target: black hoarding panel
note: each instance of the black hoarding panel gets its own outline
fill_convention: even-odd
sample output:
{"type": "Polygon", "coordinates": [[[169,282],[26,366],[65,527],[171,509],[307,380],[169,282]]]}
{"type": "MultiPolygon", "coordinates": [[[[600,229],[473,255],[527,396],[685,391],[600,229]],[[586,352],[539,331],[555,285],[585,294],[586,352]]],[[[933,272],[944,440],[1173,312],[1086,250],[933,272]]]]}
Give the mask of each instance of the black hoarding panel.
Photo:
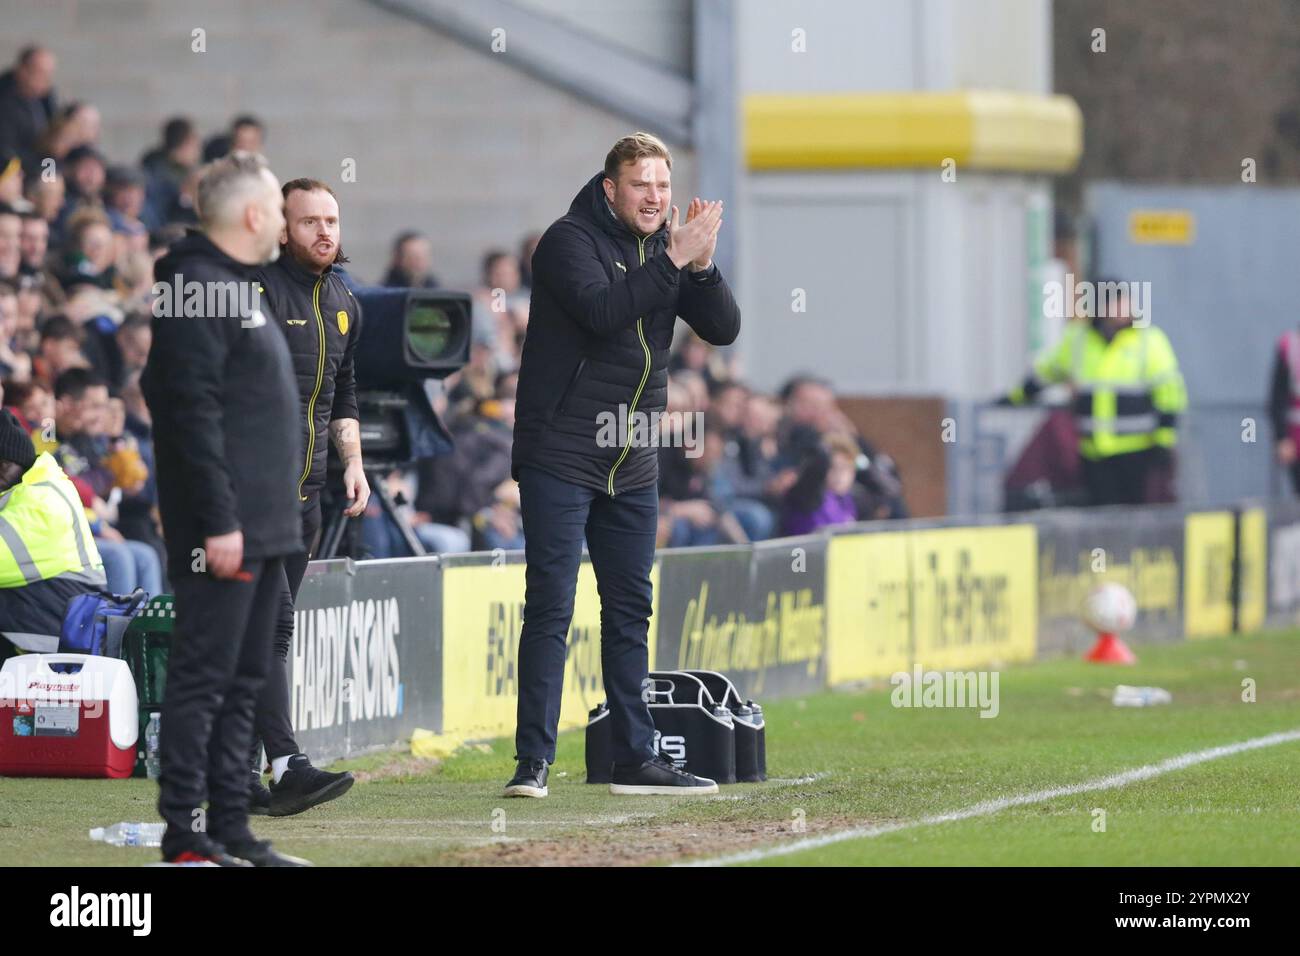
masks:
{"type": "Polygon", "coordinates": [[[322,761],[374,747],[392,745],[408,740],[414,728],[441,730],[441,688],[440,567],[436,558],[412,558],[354,563],[345,559],[310,564],[297,600],[295,633],[289,661],[291,716],[300,747],[322,761]]]}
{"type": "Polygon", "coordinates": [[[1039,654],[1084,654],[1097,637],[1080,619],[1084,601],[1091,590],[1103,581],[1118,581],[1133,593],[1138,609],[1137,624],[1125,640],[1133,643],[1178,641],[1183,636],[1183,610],[1184,512],[1175,508],[1106,508],[1085,510],[1065,509],[1023,514],[1039,527],[1039,654]]]}
{"type": "Polygon", "coordinates": [[[654,665],[661,670],[716,670],[733,679],[743,697],[778,696],[812,692],[825,687],[826,630],[825,591],[826,537],[804,537],[731,548],[664,551],[661,555],[657,615],[658,640],[654,665]]]}

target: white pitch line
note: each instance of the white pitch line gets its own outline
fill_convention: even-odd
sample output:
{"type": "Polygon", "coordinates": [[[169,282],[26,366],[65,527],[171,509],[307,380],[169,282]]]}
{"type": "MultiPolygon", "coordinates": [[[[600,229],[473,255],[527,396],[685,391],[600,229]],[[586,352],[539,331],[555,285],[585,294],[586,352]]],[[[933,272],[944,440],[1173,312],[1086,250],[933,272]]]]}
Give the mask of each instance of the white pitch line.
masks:
{"type": "Polygon", "coordinates": [[[984,801],[959,810],[928,816],[912,821],[849,829],[780,845],[699,860],[676,862],[673,866],[720,866],[762,860],[860,838],[871,838],[902,830],[951,822],[995,814],[1007,808],[1045,802],[1059,797],[1120,787],[1205,762],[1247,751],[1300,740],[1300,730],[1292,730],[1184,754],[1159,762],[1077,784],[984,801]]]}

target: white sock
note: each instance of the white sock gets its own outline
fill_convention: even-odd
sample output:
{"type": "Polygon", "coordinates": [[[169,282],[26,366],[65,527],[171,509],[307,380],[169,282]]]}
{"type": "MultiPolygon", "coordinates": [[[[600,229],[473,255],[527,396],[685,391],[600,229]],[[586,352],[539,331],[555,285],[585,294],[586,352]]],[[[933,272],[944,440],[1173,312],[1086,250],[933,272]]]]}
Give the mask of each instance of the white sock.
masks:
{"type": "Polygon", "coordinates": [[[289,761],[293,755],[289,755],[275,758],[271,762],[273,779],[278,785],[284,773],[288,769],[289,761]]]}

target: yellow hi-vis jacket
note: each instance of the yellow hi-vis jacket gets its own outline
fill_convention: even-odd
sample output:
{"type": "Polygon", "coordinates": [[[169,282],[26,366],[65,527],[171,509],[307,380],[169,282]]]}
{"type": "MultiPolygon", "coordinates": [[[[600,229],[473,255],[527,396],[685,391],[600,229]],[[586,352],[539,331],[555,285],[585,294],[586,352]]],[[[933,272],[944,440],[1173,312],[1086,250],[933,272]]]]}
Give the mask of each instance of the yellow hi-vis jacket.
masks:
{"type": "MultiPolygon", "coordinates": [[[[1031,381],[1038,386],[1067,382],[1073,389],[1072,409],[1080,439],[1080,455],[1093,460],[1159,447],[1170,448],[1176,444],[1176,418],[1188,406],[1185,388],[1174,351],[1166,335],[1159,328],[1130,326],[1120,329],[1109,342],[1087,320],[1070,321],[1060,342],[1043,353],[1034,363],[1031,381]]],[[[1022,386],[1011,394],[1012,401],[1023,401],[1026,390],[1022,386]]]]}
{"type": "Polygon", "coordinates": [[[49,453],[42,453],[24,474],[21,481],[0,495],[0,588],[15,588],[62,576],[73,577],[101,587],[104,583],[103,565],[76,488],[49,453]]]}

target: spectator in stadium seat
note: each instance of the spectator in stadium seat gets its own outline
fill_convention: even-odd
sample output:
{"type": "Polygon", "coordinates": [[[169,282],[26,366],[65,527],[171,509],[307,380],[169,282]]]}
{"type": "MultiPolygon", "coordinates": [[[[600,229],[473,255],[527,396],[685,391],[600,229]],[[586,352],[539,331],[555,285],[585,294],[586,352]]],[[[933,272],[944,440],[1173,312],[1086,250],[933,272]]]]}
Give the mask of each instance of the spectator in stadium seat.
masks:
{"type": "Polygon", "coordinates": [[[32,210],[32,205],[24,196],[23,186],[24,174],[22,163],[17,153],[0,147],[0,205],[6,205],[23,216],[32,210]]]}
{"type": "Polygon", "coordinates": [[[138,313],[127,317],[117,329],[115,335],[117,351],[120,361],[117,371],[117,376],[110,384],[112,394],[121,394],[128,382],[137,376],[146,365],[152,338],[151,319],[146,315],[138,313]]]}
{"type": "Polygon", "coordinates": [[[86,208],[67,220],[67,240],[63,257],[56,271],[61,284],[71,299],[75,285],[90,285],[105,291],[116,290],[117,271],[116,267],[117,249],[109,219],[102,210],[86,208]]]}
{"type": "Polygon", "coordinates": [[[29,177],[25,189],[25,197],[31,202],[34,213],[47,223],[46,239],[49,246],[55,245],[59,234],[57,226],[66,197],[66,182],[61,172],[55,170],[53,176],[47,180],[43,176],[29,177]]]}
{"type": "Polygon", "coordinates": [[[17,311],[14,330],[14,347],[22,350],[30,356],[35,354],[39,345],[39,335],[37,331],[41,318],[47,311],[47,301],[44,294],[45,283],[49,281],[43,274],[21,274],[17,281],[17,311]]]}
{"type": "Polygon", "coordinates": [[[22,261],[21,254],[21,217],[12,207],[0,205],[0,280],[11,281],[16,280],[20,273],[22,261]]]}
{"type": "Polygon", "coordinates": [[[670,359],[669,373],[689,372],[701,377],[705,386],[710,389],[729,377],[725,362],[715,348],[692,332],[687,332],[682,338],[670,359]]]}
{"type": "Polygon", "coordinates": [[[196,200],[199,181],[205,167],[197,167],[188,174],[181,184],[180,191],[175,204],[167,216],[167,225],[197,226],[199,222],[196,200]]]}
{"type": "Polygon", "coordinates": [[[45,320],[41,327],[38,353],[33,360],[33,377],[51,391],[57,378],[69,368],[89,367],[89,362],[82,353],[80,347],[82,336],[78,326],[64,315],[54,315],[45,320]]]}
{"type": "Polygon", "coordinates": [[[831,526],[853,523],[859,517],[853,493],[856,471],[857,445],[848,435],[834,434],[808,453],[800,468],[798,478],[785,495],[781,526],[783,535],[803,535],[831,526]]]}
{"type": "Polygon", "coordinates": [[[439,282],[432,272],[432,251],[430,241],[424,234],[414,231],[406,231],[399,234],[394,242],[389,267],[380,284],[392,288],[438,288],[439,282]]]}
{"type": "Polygon", "coordinates": [[[455,447],[452,453],[420,462],[418,466],[419,488],[415,502],[417,531],[423,542],[427,533],[420,529],[430,524],[458,526],[470,524],[473,532],[468,546],[476,550],[511,549],[523,547],[516,492],[509,472],[514,418],[514,397],[505,395],[507,379],[502,375],[495,396],[476,401],[472,412],[453,418],[449,424],[455,447]]]}
{"type": "MultiPolygon", "coordinates": [[[[22,649],[50,652],[56,649],[67,602],[76,595],[105,587],[105,572],[74,488],[50,454],[37,455],[24,428],[8,410],[0,412],[0,633],[22,649]]],[[[8,645],[0,646],[0,657],[8,656],[8,645]]]]}
{"type": "Polygon", "coordinates": [[[752,392],[746,399],[740,428],[735,437],[738,447],[738,460],[742,476],[739,486],[744,496],[763,501],[771,509],[779,505],[781,498],[798,475],[795,469],[779,470],[779,446],[777,428],[780,421],[780,411],[772,396],[752,392]]]}
{"type": "MultiPolygon", "coordinates": [[[[669,436],[667,444],[660,450],[660,470],[661,514],[666,521],[668,533],[666,545],[672,547],[697,546],[762,540],[770,536],[774,522],[771,512],[760,502],[739,498],[736,492],[735,469],[727,463],[725,430],[715,416],[708,416],[694,435],[669,436]]],[[[666,428],[671,429],[677,425],[669,418],[666,428]]]]}
{"type": "Polygon", "coordinates": [[[31,211],[21,216],[20,227],[20,273],[27,275],[43,275],[46,259],[49,249],[49,224],[34,206],[31,211]]]}
{"type": "Polygon", "coordinates": [[[31,374],[31,357],[15,345],[18,319],[18,297],[16,285],[4,280],[0,280],[0,380],[23,382],[30,380],[31,374]]]}
{"type": "Polygon", "coordinates": [[[166,121],[161,130],[161,142],[142,157],[140,164],[146,179],[145,202],[140,215],[150,229],[157,229],[171,220],[178,204],[182,185],[188,175],[197,168],[200,160],[201,140],[192,120],[178,115],[166,121]]]}
{"type": "Polygon", "coordinates": [[[81,213],[94,213],[103,216],[103,199],[102,195],[107,173],[107,164],[102,154],[92,146],[81,146],[70,152],[63,165],[67,175],[65,200],[56,223],[61,243],[66,238],[70,222],[81,213]]]}
{"type": "Polygon", "coordinates": [[[37,446],[37,440],[43,431],[54,434],[55,403],[52,392],[38,382],[33,381],[24,383],[7,382],[4,387],[4,403],[16,416],[31,438],[38,454],[48,449],[37,446]]]}
{"type": "Polygon", "coordinates": [[[498,370],[512,371],[518,367],[519,351],[519,339],[527,322],[528,300],[521,286],[519,263],[516,257],[502,250],[492,250],[485,254],[482,267],[483,284],[473,292],[473,321],[476,340],[493,342],[493,356],[498,370]]]}
{"type": "MultiPolygon", "coordinates": [[[[151,545],[127,539],[113,524],[118,514],[113,490],[122,486],[109,459],[113,451],[107,436],[108,391],[105,382],[88,369],[71,369],[60,376],[55,385],[56,444],[53,454],[66,475],[88,487],[92,495],[89,506],[94,514],[91,525],[103,561],[110,591],[125,594],[140,586],[152,595],[161,593],[161,564],[151,545]]],[[[136,453],[130,472],[131,482],[122,492],[134,494],[142,490],[148,474],[136,453]]]]}
{"type": "Polygon", "coordinates": [[[36,163],[50,158],[61,164],[69,163],[76,152],[92,149],[98,144],[102,125],[101,115],[96,107],[86,102],[72,102],[61,108],[47,127],[37,146],[36,163]]]}
{"type": "Polygon", "coordinates": [[[38,46],[27,46],[20,51],[15,65],[0,77],[0,148],[6,148],[18,153],[26,167],[35,168],[41,158],[37,145],[56,113],[57,98],[53,85],[56,62],[54,55],[48,50],[38,46]]]}
{"type": "Polygon", "coordinates": [[[111,229],[118,240],[119,255],[126,250],[147,251],[149,230],[142,220],[146,203],[146,181],[143,175],[136,170],[123,166],[113,166],[107,172],[103,194],[105,209],[111,229]]]}
{"type": "Polygon", "coordinates": [[[448,418],[453,420],[463,415],[469,415],[473,413],[479,402],[495,398],[496,384],[502,372],[498,369],[492,344],[475,340],[471,345],[469,359],[466,365],[445,380],[444,384],[448,410],[448,418]]]}
{"type": "Polygon", "coordinates": [[[265,127],[257,117],[249,114],[241,114],[232,120],[230,131],[230,148],[232,152],[240,151],[256,154],[262,154],[265,149],[265,127]]]}
{"type": "Polygon", "coordinates": [[[847,434],[858,447],[856,483],[853,490],[860,515],[864,518],[870,517],[907,518],[908,512],[903,496],[901,479],[892,457],[867,442],[839,408],[829,383],[814,376],[797,374],[782,387],[781,395],[785,404],[785,414],[779,430],[782,468],[798,467],[831,433],[847,434]]]}
{"type": "Polygon", "coordinates": [[[139,542],[151,547],[158,558],[161,578],[160,592],[168,590],[165,543],[156,517],[157,497],[155,474],[155,460],[147,410],[138,383],[140,371],[135,370],[124,387],[122,398],[110,398],[107,431],[109,453],[104,462],[114,474],[116,484],[125,490],[118,505],[116,528],[128,541],[139,542]],[[144,481],[134,481],[140,474],[144,481]]]}

